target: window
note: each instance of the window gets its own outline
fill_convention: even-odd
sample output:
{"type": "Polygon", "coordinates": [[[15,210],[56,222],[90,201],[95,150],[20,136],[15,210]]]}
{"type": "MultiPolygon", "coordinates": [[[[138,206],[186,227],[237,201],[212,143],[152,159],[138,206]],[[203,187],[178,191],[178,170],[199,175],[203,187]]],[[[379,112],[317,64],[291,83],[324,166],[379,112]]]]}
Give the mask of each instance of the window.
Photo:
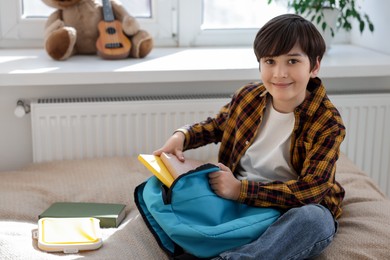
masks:
{"type": "Polygon", "coordinates": [[[39,17],[43,18],[49,16],[54,10],[54,9],[46,5],[41,1],[34,1],[22,0],[21,3],[21,13],[22,17],[31,18],[39,18],[39,17]]]}
{"type": "Polygon", "coordinates": [[[203,19],[201,28],[205,30],[212,29],[258,29],[263,24],[270,19],[277,13],[283,13],[287,10],[281,6],[275,5],[268,6],[267,1],[251,0],[244,0],[246,4],[243,4],[243,0],[230,0],[228,5],[226,5],[226,0],[203,0],[203,19]]]}
{"type": "MultiPolygon", "coordinates": [[[[259,28],[267,21],[274,16],[286,12],[286,6],[275,4],[268,5],[267,0],[142,0],[120,0],[125,7],[129,6],[129,12],[138,19],[142,27],[154,36],[156,46],[201,46],[244,45],[248,46],[252,44],[254,36],[259,28]]],[[[42,47],[44,25],[47,16],[51,14],[54,10],[40,1],[22,0],[0,0],[0,47],[42,47]]]]}
{"type": "Polygon", "coordinates": [[[265,24],[268,20],[277,15],[287,12],[287,6],[273,3],[269,5],[267,0],[193,0],[191,1],[184,1],[186,4],[180,8],[179,15],[179,43],[184,46],[213,45],[251,45],[255,35],[261,26],[265,24]]]}
{"type": "MultiPolygon", "coordinates": [[[[51,14],[54,10],[40,1],[24,0],[0,0],[0,47],[41,47],[44,33],[44,27],[47,16],[51,14]]],[[[141,28],[146,30],[152,34],[155,38],[156,44],[163,46],[172,46],[176,44],[173,30],[172,8],[173,4],[176,0],[120,0],[124,6],[132,6],[132,10],[128,10],[130,14],[136,17],[141,25],[141,28]]]]}

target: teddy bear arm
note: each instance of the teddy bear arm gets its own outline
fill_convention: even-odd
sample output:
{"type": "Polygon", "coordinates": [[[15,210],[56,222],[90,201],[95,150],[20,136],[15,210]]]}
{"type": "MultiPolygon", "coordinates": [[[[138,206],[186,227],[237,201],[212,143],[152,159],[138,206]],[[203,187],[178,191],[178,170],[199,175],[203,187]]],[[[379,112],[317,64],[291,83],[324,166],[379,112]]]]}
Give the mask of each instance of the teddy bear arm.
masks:
{"type": "Polygon", "coordinates": [[[56,30],[62,27],[64,27],[64,23],[61,18],[61,10],[57,10],[54,12],[47,18],[44,29],[45,31],[45,35],[47,35],[56,30]]]}
{"type": "Polygon", "coordinates": [[[122,21],[123,20],[125,16],[130,16],[130,15],[125,8],[122,3],[116,0],[110,0],[111,5],[114,13],[115,19],[122,21]]]}
{"type": "Polygon", "coordinates": [[[119,20],[122,24],[122,28],[125,34],[129,36],[135,35],[140,29],[140,26],[138,22],[134,17],[130,15],[121,3],[115,0],[111,0],[111,3],[114,14],[116,20],[119,20]]]}
{"type": "Polygon", "coordinates": [[[50,26],[53,23],[57,20],[62,20],[62,14],[61,16],[62,10],[57,10],[55,11],[49,15],[46,21],[45,26],[46,27],[50,26]]]}

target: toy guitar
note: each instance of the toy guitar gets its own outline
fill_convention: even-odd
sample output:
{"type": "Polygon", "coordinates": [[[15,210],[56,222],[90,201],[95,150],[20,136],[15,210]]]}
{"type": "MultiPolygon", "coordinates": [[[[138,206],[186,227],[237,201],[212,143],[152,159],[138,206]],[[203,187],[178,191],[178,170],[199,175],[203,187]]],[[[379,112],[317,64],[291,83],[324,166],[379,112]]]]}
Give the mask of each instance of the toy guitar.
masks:
{"type": "Polygon", "coordinates": [[[99,38],[97,39],[96,46],[98,51],[98,55],[105,59],[119,59],[128,57],[131,47],[131,43],[127,36],[123,33],[121,24],[119,21],[115,20],[110,0],[103,0],[103,14],[104,20],[99,22],[98,26],[99,34],[99,38]]]}

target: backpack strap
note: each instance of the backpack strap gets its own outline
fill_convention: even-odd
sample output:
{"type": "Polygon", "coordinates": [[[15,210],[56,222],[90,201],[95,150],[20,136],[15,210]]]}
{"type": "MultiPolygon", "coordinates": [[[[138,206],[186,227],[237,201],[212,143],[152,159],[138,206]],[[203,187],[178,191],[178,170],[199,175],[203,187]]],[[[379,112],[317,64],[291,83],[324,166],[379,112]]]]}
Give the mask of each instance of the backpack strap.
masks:
{"type": "MultiPolygon", "coordinates": [[[[160,247],[162,249],[166,252],[169,257],[178,257],[184,254],[184,250],[170,239],[155,220],[150,213],[147,207],[143,198],[143,191],[146,184],[149,179],[136,187],[134,193],[134,200],[137,207],[143,219],[149,230],[153,235],[155,239],[160,247]]],[[[153,175],[151,178],[155,178],[153,175]]],[[[164,189],[163,187],[160,188],[164,189]]],[[[160,185],[163,186],[165,185],[160,185]]]]}

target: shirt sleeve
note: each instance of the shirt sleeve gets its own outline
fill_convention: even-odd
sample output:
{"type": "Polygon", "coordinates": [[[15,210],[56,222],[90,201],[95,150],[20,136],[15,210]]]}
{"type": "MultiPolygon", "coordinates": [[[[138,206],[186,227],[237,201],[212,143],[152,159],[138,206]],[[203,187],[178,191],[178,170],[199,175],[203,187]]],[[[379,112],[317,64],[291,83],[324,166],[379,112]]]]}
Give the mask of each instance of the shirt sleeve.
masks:
{"type": "Polygon", "coordinates": [[[214,117],[209,117],[205,120],[191,125],[186,125],[176,130],[184,133],[185,137],[184,150],[192,149],[212,143],[216,143],[220,142],[223,134],[229,108],[230,102],[220,109],[219,113],[214,117]]]}

